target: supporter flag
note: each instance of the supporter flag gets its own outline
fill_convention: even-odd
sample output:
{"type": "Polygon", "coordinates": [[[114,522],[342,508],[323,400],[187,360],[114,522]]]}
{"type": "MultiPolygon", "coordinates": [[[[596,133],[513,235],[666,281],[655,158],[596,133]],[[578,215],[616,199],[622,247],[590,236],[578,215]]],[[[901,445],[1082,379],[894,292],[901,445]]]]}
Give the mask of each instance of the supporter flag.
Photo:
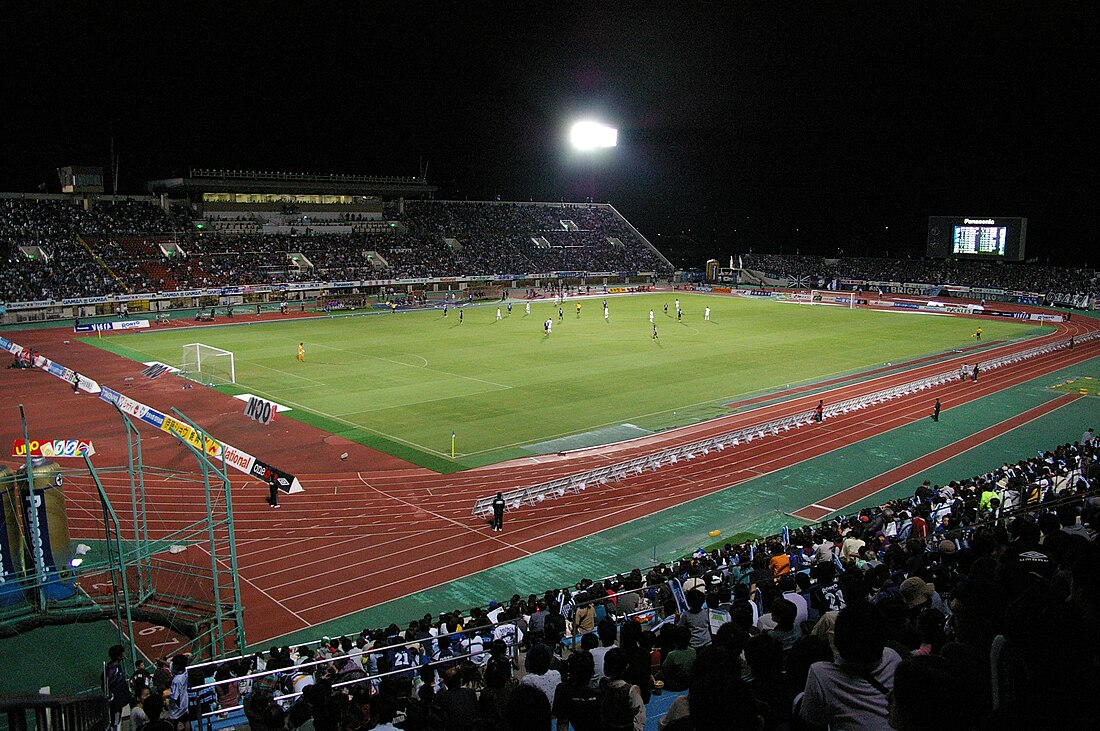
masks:
{"type": "Polygon", "coordinates": [[[743,260],[741,256],[739,254],[738,259],[738,268],[742,269],[744,268],[743,264],[743,260]]]}
{"type": "Polygon", "coordinates": [[[833,555],[833,561],[836,567],[838,573],[845,573],[845,568],[838,555],[835,552],[833,555]]]}
{"type": "Polygon", "coordinates": [[[755,544],[750,542],[749,551],[749,559],[751,563],[754,559],[755,555],[755,544]]]}
{"type": "Polygon", "coordinates": [[[784,526],[781,531],[781,541],[784,546],[789,546],[791,541],[790,536],[790,532],[788,527],[784,526]]]}

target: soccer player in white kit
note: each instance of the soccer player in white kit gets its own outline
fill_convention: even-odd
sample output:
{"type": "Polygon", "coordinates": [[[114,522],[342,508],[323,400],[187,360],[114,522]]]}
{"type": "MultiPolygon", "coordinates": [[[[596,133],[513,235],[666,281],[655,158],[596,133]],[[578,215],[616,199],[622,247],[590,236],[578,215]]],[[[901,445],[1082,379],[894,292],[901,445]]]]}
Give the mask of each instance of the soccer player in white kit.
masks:
{"type": "Polygon", "coordinates": [[[609,310],[607,306],[605,304],[604,309],[604,319],[607,320],[609,319],[609,310]]]}
{"type": "Polygon", "coordinates": [[[525,316],[529,316],[530,314],[530,302],[525,303],[525,316]]]}
{"type": "Polygon", "coordinates": [[[708,305],[705,309],[704,320],[709,322],[710,318],[710,308],[708,305]]]}
{"type": "Polygon", "coordinates": [[[546,333],[547,335],[552,334],[552,326],[553,322],[551,318],[546,321],[546,333]]]}
{"type": "Polygon", "coordinates": [[[498,307],[496,311],[496,320],[499,320],[498,321],[502,319],[502,316],[501,309],[498,307]]]}
{"type": "Polygon", "coordinates": [[[678,298],[675,301],[675,308],[678,312],[680,309],[680,302],[678,298]]]}
{"type": "Polygon", "coordinates": [[[654,322],[654,313],[652,309],[649,312],[649,321],[652,325],[654,322]]]}

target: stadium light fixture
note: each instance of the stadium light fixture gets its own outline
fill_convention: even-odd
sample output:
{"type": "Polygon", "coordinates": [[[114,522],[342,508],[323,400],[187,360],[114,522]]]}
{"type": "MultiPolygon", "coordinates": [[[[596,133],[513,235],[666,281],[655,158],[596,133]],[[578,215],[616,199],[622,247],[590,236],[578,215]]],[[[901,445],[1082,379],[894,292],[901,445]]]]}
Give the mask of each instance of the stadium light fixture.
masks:
{"type": "Polygon", "coordinates": [[[617,130],[601,123],[589,121],[583,121],[573,124],[570,133],[570,141],[577,150],[591,150],[601,148],[615,147],[617,143],[617,130]]]}

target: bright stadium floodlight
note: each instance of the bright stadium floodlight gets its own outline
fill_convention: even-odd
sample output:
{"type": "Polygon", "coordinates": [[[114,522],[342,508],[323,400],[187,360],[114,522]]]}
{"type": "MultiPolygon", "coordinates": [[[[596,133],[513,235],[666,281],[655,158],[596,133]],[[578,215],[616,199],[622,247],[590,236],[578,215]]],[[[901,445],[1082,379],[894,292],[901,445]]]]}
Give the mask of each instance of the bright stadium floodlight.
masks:
{"type": "Polygon", "coordinates": [[[614,147],[617,143],[617,130],[597,122],[583,121],[573,125],[570,134],[571,143],[578,150],[590,150],[600,148],[614,147]]]}

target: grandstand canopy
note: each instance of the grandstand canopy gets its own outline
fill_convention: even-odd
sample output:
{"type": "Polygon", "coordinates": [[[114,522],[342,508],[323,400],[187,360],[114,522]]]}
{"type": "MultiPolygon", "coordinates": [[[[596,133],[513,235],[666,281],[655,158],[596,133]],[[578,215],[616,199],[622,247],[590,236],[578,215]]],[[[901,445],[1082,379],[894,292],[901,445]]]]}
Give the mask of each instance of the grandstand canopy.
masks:
{"type": "Polygon", "coordinates": [[[192,169],[187,177],[168,178],[148,181],[145,188],[153,193],[200,202],[205,194],[264,194],[366,196],[389,198],[426,198],[438,188],[428,184],[424,178],[416,177],[350,175],[203,169],[192,169]]]}

